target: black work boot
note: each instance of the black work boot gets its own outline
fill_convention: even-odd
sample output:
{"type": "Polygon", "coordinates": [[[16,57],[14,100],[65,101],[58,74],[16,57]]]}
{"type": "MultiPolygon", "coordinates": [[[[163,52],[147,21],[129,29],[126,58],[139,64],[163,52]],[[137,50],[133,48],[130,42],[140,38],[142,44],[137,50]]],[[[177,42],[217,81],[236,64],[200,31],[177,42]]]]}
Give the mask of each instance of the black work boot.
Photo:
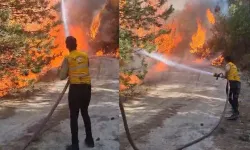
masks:
{"type": "Polygon", "coordinates": [[[226,111],[229,113],[233,113],[234,111],[234,110],[232,107],[226,111]]]}
{"type": "Polygon", "coordinates": [[[92,148],[94,147],[94,142],[93,138],[86,138],[85,141],[86,146],[92,148]]]}
{"type": "Polygon", "coordinates": [[[234,112],[231,116],[226,119],[228,120],[237,120],[239,117],[239,112],[234,112]]]}
{"type": "Polygon", "coordinates": [[[66,150],[79,150],[79,145],[75,144],[71,144],[73,145],[68,145],[66,146],[66,150]]]}

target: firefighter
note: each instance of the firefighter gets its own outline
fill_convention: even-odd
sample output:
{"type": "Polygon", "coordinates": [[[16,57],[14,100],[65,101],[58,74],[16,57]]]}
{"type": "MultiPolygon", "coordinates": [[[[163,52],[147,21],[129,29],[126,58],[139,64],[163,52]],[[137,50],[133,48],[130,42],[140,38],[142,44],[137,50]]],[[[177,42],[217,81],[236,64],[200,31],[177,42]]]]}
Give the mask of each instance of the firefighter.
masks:
{"type": "Polygon", "coordinates": [[[238,106],[239,108],[238,99],[240,93],[241,85],[240,78],[237,67],[233,62],[232,58],[230,56],[226,56],[225,58],[226,66],[225,71],[225,78],[228,80],[227,87],[226,91],[228,92],[229,92],[229,100],[228,98],[230,105],[231,103],[232,109],[232,115],[227,119],[230,120],[235,120],[239,117],[239,113],[238,106]],[[228,85],[229,83],[230,90],[228,91],[228,85]]]}
{"type": "Polygon", "coordinates": [[[72,140],[72,144],[71,145],[67,145],[67,150],[79,150],[78,131],[78,120],[79,112],[80,110],[85,126],[85,130],[86,134],[85,143],[88,147],[94,147],[94,141],[92,136],[91,125],[91,121],[88,112],[88,108],[91,98],[91,79],[89,73],[89,61],[88,56],[85,52],[77,51],[77,42],[75,38],[71,36],[70,36],[66,38],[66,46],[69,51],[69,55],[65,57],[60,70],[60,79],[63,80],[67,78],[69,76],[70,85],[69,88],[68,100],[70,113],[70,124],[72,140]]]}

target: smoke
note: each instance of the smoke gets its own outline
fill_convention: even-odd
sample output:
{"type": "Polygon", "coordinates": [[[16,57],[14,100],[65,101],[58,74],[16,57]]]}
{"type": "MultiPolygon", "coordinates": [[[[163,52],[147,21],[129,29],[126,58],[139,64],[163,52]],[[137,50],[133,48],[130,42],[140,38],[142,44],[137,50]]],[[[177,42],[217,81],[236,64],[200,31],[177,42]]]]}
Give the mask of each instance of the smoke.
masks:
{"type": "MultiPolygon", "coordinates": [[[[95,47],[95,49],[101,49],[105,52],[103,53],[112,53],[116,51],[119,46],[118,40],[119,38],[119,0],[107,0],[103,8],[98,14],[94,20],[98,20],[96,23],[99,22],[100,25],[99,25],[97,33],[92,39],[91,44],[92,47],[95,47]]],[[[93,22],[94,23],[95,25],[95,22],[93,22]]]]}
{"type": "Polygon", "coordinates": [[[80,24],[84,26],[85,27],[90,28],[91,23],[93,18],[97,12],[101,9],[104,4],[105,4],[106,0],[67,0],[66,4],[68,16],[68,23],[71,24],[80,24]]]}
{"type": "Polygon", "coordinates": [[[168,23],[175,22],[177,22],[177,29],[182,35],[184,37],[182,41],[178,46],[175,51],[177,54],[181,54],[182,58],[184,52],[185,54],[184,55],[188,55],[189,48],[189,44],[192,39],[192,35],[197,31],[197,23],[198,19],[200,21],[202,26],[206,29],[206,33],[207,39],[209,38],[211,34],[210,30],[212,26],[211,25],[208,20],[207,15],[207,9],[210,9],[213,14],[215,14],[215,8],[219,6],[220,8],[220,12],[224,14],[228,14],[228,0],[169,0],[168,3],[173,5],[175,9],[174,13],[173,13],[168,21],[168,23]]]}
{"type": "MultiPolygon", "coordinates": [[[[96,51],[102,49],[111,49],[111,51],[116,50],[118,45],[116,41],[118,41],[117,34],[116,34],[119,29],[118,27],[119,23],[119,6],[118,8],[119,1],[117,0],[65,0],[65,5],[67,12],[67,24],[71,27],[81,27],[84,35],[83,36],[89,41],[84,41],[88,44],[90,51],[96,51]],[[100,21],[100,25],[97,26],[97,37],[96,35],[94,39],[91,35],[93,31],[91,30],[93,26],[92,25],[93,21],[95,20],[97,16],[101,16],[97,20],[100,21]],[[108,46],[106,45],[110,45],[113,47],[108,46]]],[[[78,34],[80,33],[75,33],[78,34]]]]}
{"type": "Polygon", "coordinates": [[[220,6],[221,10],[222,13],[227,14],[228,12],[228,7],[229,5],[228,0],[168,0],[169,4],[172,4],[174,6],[175,10],[181,10],[181,11],[186,8],[184,7],[187,5],[191,5],[196,6],[194,5],[198,6],[197,5],[202,7],[203,6],[207,6],[215,8],[217,5],[220,6]]]}
{"type": "Polygon", "coordinates": [[[171,20],[174,20],[178,21],[179,24],[182,24],[181,28],[179,28],[185,32],[194,32],[197,28],[197,19],[198,19],[202,22],[203,26],[208,27],[210,24],[208,22],[206,14],[207,9],[210,9],[215,15],[215,10],[216,6],[219,6],[221,8],[221,12],[225,14],[229,13],[228,12],[228,1],[226,0],[169,0],[169,3],[173,5],[173,6],[176,10],[172,16],[171,20]]]}

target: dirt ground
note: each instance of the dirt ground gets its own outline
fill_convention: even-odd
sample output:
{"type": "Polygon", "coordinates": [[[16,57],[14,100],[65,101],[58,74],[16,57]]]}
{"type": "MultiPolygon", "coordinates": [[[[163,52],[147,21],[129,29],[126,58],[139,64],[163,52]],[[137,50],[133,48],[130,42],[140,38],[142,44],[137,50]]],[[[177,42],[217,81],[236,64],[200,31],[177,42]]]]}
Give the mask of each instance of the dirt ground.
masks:
{"type": "MultiPolygon", "coordinates": [[[[166,72],[156,73],[149,72],[144,83],[140,89],[143,93],[132,99],[127,100],[124,105],[132,137],[140,150],[173,150],[180,146],[200,137],[209,131],[218,121],[224,107],[226,95],[225,94],[225,88],[226,82],[223,80],[215,80],[214,77],[186,71],[182,71],[172,68],[166,72]]],[[[92,100],[89,109],[93,127],[93,132],[96,143],[96,150],[132,150],[128,142],[123,126],[119,111],[118,102],[118,89],[119,85],[118,76],[118,60],[107,58],[99,58],[91,61],[91,70],[93,78],[92,83],[92,100]]],[[[48,113],[65,84],[65,81],[41,82],[34,94],[28,92],[25,97],[19,98],[6,98],[0,101],[0,150],[19,150],[22,145],[28,140],[37,128],[42,120],[48,113]]],[[[240,109],[241,115],[239,121],[231,121],[223,120],[223,122],[212,136],[205,140],[186,149],[188,150],[246,150],[250,149],[250,116],[248,113],[250,106],[249,95],[250,97],[249,86],[243,81],[240,99],[240,109]]],[[[33,150],[45,150],[64,149],[65,145],[70,143],[70,135],[67,100],[67,91],[66,94],[61,102],[52,118],[48,123],[40,136],[28,149],[33,150]]],[[[84,125],[81,119],[79,121],[79,133],[81,149],[87,149],[83,143],[84,135],[84,125]]],[[[215,72],[220,72],[220,70],[213,68],[205,68],[200,65],[200,69],[215,72]]]]}
{"type": "MultiPolygon", "coordinates": [[[[132,136],[138,148],[145,150],[173,150],[191,141],[196,139],[209,132],[217,123],[224,108],[226,98],[225,91],[226,80],[215,80],[215,78],[211,76],[171,68],[167,71],[158,73],[149,73],[146,78],[142,89],[148,89],[140,92],[144,93],[125,102],[125,109],[132,136]]],[[[247,100],[248,87],[243,83],[240,101],[241,118],[237,121],[230,121],[224,120],[218,130],[210,137],[186,149],[189,150],[245,150],[250,149],[249,134],[249,124],[250,116],[248,115],[249,103],[247,100]]],[[[133,150],[129,144],[120,117],[120,138],[121,150],[133,150]]],[[[213,68],[205,68],[200,65],[200,69],[212,72],[220,72],[221,70],[213,68]]],[[[226,117],[230,115],[227,111],[226,117]]]]}
{"type": "Polygon", "coordinates": [[[249,84],[246,83],[248,82],[242,81],[242,86],[240,98],[240,107],[239,105],[240,112],[240,116],[239,120],[235,121],[230,121],[224,120],[214,136],[214,140],[217,147],[218,147],[222,150],[226,150],[230,149],[235,150],[249,150],[250,148],[250,116],[249,112],[250,108],[250,93],[249,84]]]}
{"type": "MultiPolygon", "coordinates": [[[[36,92],[25,97],[9,97],[5,98],[0,101],[0,149],[5,150],[20,150],[26,141],[27,142],[39,126],[43,119],[48,113],[65,85],[66,81],[60,81],[56,80],[53,82],[42,82],[37,84],[41,89],[36,92]]],[[[95,148],[92,149],[101,150],[111,149],[114,150],[119,149],[119,138],[118,140],[119,130],[118,126],[119,122],[118,93],[119,83],[118,76],[119,68],[119,64],[117,59],[102,57],[104,58],[94,58],[90,61],[92,81],[92,97],[89,109],[89,113],[91,118],[92,124],[93,136],[95,140],[95,148]]],[[[65,149],[66,144],[70,144],[71,138],[69,122],[69,115],[67,101],[67,91],[61,102],[50,120],[41,134],[28,148],[31,150],[46,150],[65,149]]],[[[80,149],[87,149],[84,144],[85,134],[84,125],[80,115],[79,118],[79,131],[80,149]]]]}

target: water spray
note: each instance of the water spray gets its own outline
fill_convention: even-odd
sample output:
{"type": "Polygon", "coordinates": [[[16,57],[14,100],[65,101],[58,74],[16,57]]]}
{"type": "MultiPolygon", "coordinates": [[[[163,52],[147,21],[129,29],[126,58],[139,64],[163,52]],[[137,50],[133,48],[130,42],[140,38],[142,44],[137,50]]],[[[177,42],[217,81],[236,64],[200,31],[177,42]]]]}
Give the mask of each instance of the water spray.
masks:
{"type": "Polygon", "coordinates": [[[67,10],[65,6],[65,0],[62,0],[61,4],[62,16],[64,27],[64,29],[66,37],[69,36],[69,29],[67,17],[67,10]]]}
{"type": "MultiPolygon", "coordinates": [[[[146,56],[157,60],[162,62],[167,65],[178,68],[187,70],[199,73],[208,75],[212,75],[215,76],[215,74],[210,72],[205,71],[194,68],[181,64],[179,64],[166,58],[166,57],[158,53],[154,52],[150,53],[142,49],[138,49],[140,50],[136,50],[136,53],[141,54],[146,56]]],[[[217,73],[216,76],[217,78],[217,73]]]]}
{"type": "Polygon", "coordinates": [[[166,58],[166,57],[158,53],[154,52],[150,53],[142,49],[137,49],[135,53],[140,54],[142,54],[154,59],[155,59],[162,62],[167,65],[178,68],[187,70],[199,73],[209,75],[211,75],[217,78],[215,79],[218,80],[220,78],[224,78],[224,77],[223,73],[213,73],[201,70],[194,68],[181,64],[179,64],[166,58]]]}

